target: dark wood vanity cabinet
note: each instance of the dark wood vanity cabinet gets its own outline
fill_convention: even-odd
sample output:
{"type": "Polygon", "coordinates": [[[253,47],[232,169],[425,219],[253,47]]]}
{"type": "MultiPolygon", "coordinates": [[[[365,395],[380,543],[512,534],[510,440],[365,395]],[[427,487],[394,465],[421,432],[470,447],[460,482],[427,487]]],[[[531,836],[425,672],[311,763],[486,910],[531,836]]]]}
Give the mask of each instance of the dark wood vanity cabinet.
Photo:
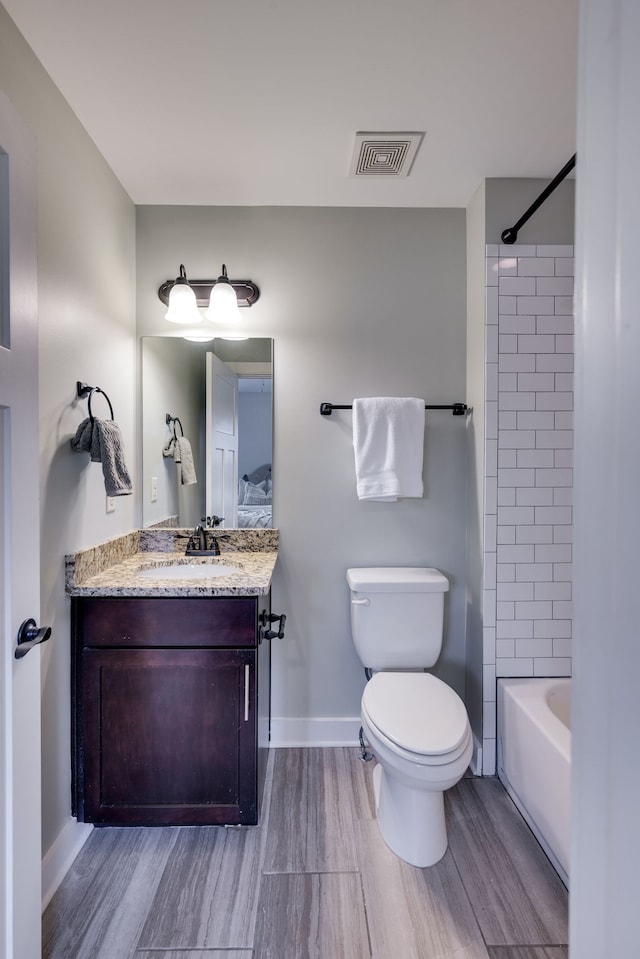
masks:
{"type": "Polygon", "coordinates": [[[72,685],[73,689],[72,750],[74,812],[79,820],[99,824],[143,825],[257,824],[265,774],[269,732],[270,642],[260,642],[259,615],[269,611],[269,596],[242,597],[72,598],[72,685]]]}

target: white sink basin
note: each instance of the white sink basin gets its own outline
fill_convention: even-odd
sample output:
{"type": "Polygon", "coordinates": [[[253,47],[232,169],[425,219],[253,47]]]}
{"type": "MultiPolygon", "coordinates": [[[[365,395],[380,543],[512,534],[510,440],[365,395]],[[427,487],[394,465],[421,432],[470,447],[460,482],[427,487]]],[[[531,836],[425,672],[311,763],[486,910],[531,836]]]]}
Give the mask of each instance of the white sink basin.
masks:
{"type": "Polygon", "coordinates": [[[189,580],[198,579],[209,579],[231,575],[238,572],[242,572],[241,568],[232,565],[221,563],[174,563],[142,569],[139,575],[152,579],[189,580]]]}

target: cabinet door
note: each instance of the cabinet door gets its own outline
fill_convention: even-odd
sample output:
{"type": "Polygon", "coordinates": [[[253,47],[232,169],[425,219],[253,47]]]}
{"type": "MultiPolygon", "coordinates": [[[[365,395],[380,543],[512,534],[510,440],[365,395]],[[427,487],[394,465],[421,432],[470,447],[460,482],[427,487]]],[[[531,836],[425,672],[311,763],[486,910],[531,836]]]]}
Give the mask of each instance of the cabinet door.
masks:
{"type": "Polygon", "coordinates": [[[79,783],[79,817],[89,822],[119,824],[252,824],[257,821],[256,770],[255,649],[142,649],[128,650],[85,649],[82,654],[82,707],[79,719],[83,770],[79,783]]]}

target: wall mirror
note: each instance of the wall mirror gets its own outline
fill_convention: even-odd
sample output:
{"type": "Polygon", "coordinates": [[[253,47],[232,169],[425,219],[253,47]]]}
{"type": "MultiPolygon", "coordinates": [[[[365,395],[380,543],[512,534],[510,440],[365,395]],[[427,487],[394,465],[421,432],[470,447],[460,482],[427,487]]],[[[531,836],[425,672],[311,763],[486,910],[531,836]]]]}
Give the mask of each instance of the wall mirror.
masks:
{"type": "Polygon", "coordinates": [[[273,526],[272,499],[273,344],[270,338],[252,338],[240,341],[218,339],[199,343],[172,336],[142,336],[142,525],[193,527],[205,516],[222,516],[222,528],[267,528],[273,526]]]}

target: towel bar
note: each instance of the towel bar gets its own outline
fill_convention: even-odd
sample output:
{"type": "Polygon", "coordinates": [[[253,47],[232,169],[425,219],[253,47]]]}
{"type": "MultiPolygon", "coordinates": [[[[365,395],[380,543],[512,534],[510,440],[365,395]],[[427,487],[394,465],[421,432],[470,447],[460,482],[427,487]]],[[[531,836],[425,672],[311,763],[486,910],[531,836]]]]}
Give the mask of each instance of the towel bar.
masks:
{"type": "MultiPolygon", "coordinates": [[[[455,403],[447,405],[425,405],[425,410],[451,410],[453,415],[464,415],[470,412],[472,408],[463,403],[455,403]]],[[[320,406],[320,414],[324,416],[330,416],[334,410],[349,410],[353,408],[352,405],[333,404],[328,402],[323,402],[320,406]]]]}

